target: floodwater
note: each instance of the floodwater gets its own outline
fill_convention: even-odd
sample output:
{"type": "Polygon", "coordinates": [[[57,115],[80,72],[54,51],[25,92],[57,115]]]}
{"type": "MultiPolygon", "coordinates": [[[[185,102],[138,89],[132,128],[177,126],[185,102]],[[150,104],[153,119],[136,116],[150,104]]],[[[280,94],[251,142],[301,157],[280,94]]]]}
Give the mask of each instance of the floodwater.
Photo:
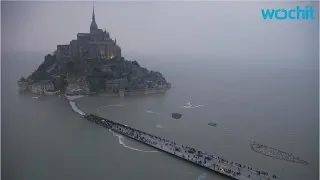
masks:
{"type": "MultiPolygon", "coordinates": [[[[212,59],[197,59],[198,63],[194,63],[194,59],[187,59],[182,67],[176,58],[165,62],[157,61],[151,62],[141,58],[141,64],[153,69],[161,71],[173,87],[164,95],[116,98],[92,96],[74,100],[79,108],[86,112],[90,112],[175,141],[211,153],[216,153],[226,159],[248,165],[276,175],[281,179],[296,180],[306,179],[311,180],[318,180],[318,141],[319,118],[318,113],[318,70],[312,68],[286,67],[251,67],[239,66],[231,68],[212,59]],[[283,150],[309,162],[308,166],[270,158],[254,152],[249,147],[253,141],[283,150]],[[173,112],[183,113],[182,119],[177,120],[170,118],[173,112]],[[217,123],[217,127],[207,126],[210,121],[217,123]]],[[[65,98],[56,96],[37,96],[29,94],[18,94],[16,82],[19,76],[28,74],[39,65],[45,55],[21,54],[13,58],[9,56],[2,56],[2,179],[119,179],[123,180],[130,179],[182,179],[186,180],[209,179],[222,180],[226,178],[160,152],[139,143],[113,133],[82,118],[73,111],[65,98]]]]}

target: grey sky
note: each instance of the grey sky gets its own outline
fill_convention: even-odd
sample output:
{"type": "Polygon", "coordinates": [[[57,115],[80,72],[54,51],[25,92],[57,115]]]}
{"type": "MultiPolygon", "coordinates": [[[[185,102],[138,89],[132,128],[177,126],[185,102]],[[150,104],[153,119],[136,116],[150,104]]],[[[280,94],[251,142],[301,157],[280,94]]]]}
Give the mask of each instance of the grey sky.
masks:
{"type": "MultiPolygon", "coordinates": [[[[95,2],[96,18],[99,28],[105,28],[109,31],[112,38],[116,37],[121,47],[123,52],[135,52],[145,54],[191,54],[195,55],[204,54],[228,57],[250,58],[255,57],[264,57],[270,59],[291,58],[302,59],[307,57],[314,59],[318,50],[318,25],[317,20],[311,21],[263,21],[260,14],[260,8],[285,7],[293,7],[306,4],[294,2],[271,2],[267,3],[249,2],[235,2],[159,2],[155,3],[149,2],[95,2]]],[[[70,40],[75,39],[78,32],[88,32],[92,13],[92,2],[1,2],[2,28],[2,51],[53,51],[57,44],[68,44],[70,40]]],[[[318,8],[314,2],[313,6],[318,8]]]]}

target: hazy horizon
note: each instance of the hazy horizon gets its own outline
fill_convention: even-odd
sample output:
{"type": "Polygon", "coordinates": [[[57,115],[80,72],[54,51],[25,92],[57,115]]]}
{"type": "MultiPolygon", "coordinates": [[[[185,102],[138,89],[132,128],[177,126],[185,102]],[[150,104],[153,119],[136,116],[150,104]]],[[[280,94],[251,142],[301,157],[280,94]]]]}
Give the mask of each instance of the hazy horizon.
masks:
{"type": "MultiPolygon", "coordinates": [[[[115,37],[124,51],[163,53],[185,53],[189,51],[199,54],[216,54],[230,52],[236,54],[247,53],[253,49],[259,54],[264,55],[272,51],[283,54],[306,53],[312,49],[314,36],[318,31],[317,20],[311,21],[266,21],[261,18],[260,9],[271,7],[295,7],[295,5],[307,5],[311,3],[283,2],[270,2],[266,3],[256,2],[95,2],[96,21],[100,29],[107,29],[113,39],[115,37]],[[310,46],[309,50],[302,49],[306,45],[310,46]]],[[[23,51],[44,50],[54,50],[58,44],[68,44],[71,40],[76,38],[77,32],[89,32],[89,27],[92,15],[92,2],[2,2],[2,48],[6,51],[19,50],[23,51]],[[15,42],[26,42],[19,44],[15,42]]],[[[312,4],[318,9],[317,4],[312,4]]]]}
{"type": "MultiPolygon", "coordinates": [[[[111,38],[115,38],[122,49],[122,53],[125,58],[139,58],[143,56],[152,61],[170,61],[174,59],[179,62],[193,59],[199,61],[203,59],[212,61],[216,64],[225,64],[231,67],[288,67],[314,69],[318,70],[319,47],[318,20],[308,21],[267,21],[262,19],[260,13],[261,8],[287,8],[299,5],[310,5],[310,3],[296,2],[238,2],[233,2],[94,2],[95,8],[96,20],[99,28],[107,30],[110,34],[111,38]]],[[[5,2],[1,1],[2,27],[2,53],[9,52],[39,52],[45,55],[53,52],[58,44],[68,44],[71,40],[76,39],[78,32],[89,32],[93,2],[5,2]]],[[[318,9],[317,2],[312,2],[314,7],[318,9]]]]}
{"type": "MultiPolygon", "coordinates": [[[[106,29],[121,47],[123,56],[128,60],[137,60],[141,66],[153,71],[159,71],[172,86],[165,95],[124,97],[120,98],[105,96],[89,96],[74,100],[78,108],[87,113],[92,113],[141,130],[225,158],[230,162],[238,162],[259,170],[274,174],[281,179],[299,180],[304,179],[319,179],[319,38],[319,19],[307,21],[268,21],[261,19],[260,8],[289,8],[311,4],[299,2],[219,2],[95,2],[96,21],[99,28],[106,29]],[[250,145],[253,141],[288,152],[310,163],[308,166],[263,156],[251,150],[250,145]],[[174,111],[183,114],[181,121],[172,119],[174,111]],[[217,122],[217,127],[207,126],[212,121],[217,122]],[[193,103],[193,107],[185,106],[193,103]]],[[[73,111],[64,96],[45,96],[29,93],[19,94],[17,81],[23,76],[28,77],[43,61],[45,55],[54,51],[59,44],[67,44],[77,37],[77,33],[85,33],[89,31],[92,14],[92,2],[1,2],[1,8],[1,46],[2,107],[3,147],[2,151],[3,177],[7,179],[112,179],[182,179],[186,180],[205,179],[223,180],[224,177],[171,157],[163,153],[142,153],[149,148],[88,122],[73,111]],[[143,151],[132,151],[133,148],[143,151]]],[[[146,79],[144,74],[137,73],[138,80],[146,79]]],[[[61,69],[60,63],[56,63],[53,68],[61,69]]],[[[313,6],[318,9],[318,2],[313,2],[313,6]]]]}

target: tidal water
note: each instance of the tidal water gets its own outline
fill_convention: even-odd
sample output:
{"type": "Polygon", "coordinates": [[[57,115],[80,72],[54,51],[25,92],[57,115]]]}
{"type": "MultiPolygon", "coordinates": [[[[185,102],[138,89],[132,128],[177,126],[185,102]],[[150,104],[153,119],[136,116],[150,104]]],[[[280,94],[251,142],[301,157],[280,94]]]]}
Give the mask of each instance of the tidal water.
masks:
{"type": "MultiPolygon", "coordinates": [[[[286,64],[275,65],[271,64],[247,66],[243,64],[229,66],[234,60],[224,60],[206,57],[201,58],[191,57],[183,59],[176,58],[160,60],[148,58],[140,58],[140,64],[152,69],[161,71],[173,87],[164,95],[115,98],[99,96],[86,97],[75,100],[79,108],[86,112],[90,112],[175,141],[211,153],[216,153],[226,159],[249,165],[276,175],[281,179],[292,180],[299,180],[303,179],[318,180],[319,158],[318,153],[319,107],[318,103],[319,91],[318,67],[308,65],[286,64]],[[308,166],[270,158],[256,153],[249,148],[253,141],[283,150],[309,162],[308,166]],[[180,120],[171,119],[171,112],[178,112],[184,114],[180,120]],[[210,121],[217,122],[217,127],[207,126],[210,121]]],[[[83,119],[77,114],[73,112],[65,98],[56,96],[39,96],[27,94],[18,94],[16,80],[22,75],[29,74],[40,64],[45,54],[29,53],[2,55],[2,105],[1,110],[2,152],[2,178],[11,180],[60,179],[138,179],[142,180],[149,179],[161,180],[166,179],[181,179],[188,180],[207,179],[222,180],[226,178],[160,152],[131,140],[108,131],[83,119]]]]}

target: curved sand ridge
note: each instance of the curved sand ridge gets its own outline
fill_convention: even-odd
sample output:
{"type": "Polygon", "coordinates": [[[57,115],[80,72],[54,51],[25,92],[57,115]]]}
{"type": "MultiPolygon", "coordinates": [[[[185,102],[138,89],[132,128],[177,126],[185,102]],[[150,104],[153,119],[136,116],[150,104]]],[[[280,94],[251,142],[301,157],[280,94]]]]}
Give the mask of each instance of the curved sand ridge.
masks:
{"type": "Polygon", "coordinates": [[[301,164],[306,165],[310,164],[307,161],[299,159],[299,158],[294,156],[290,153],[285,152],[268,146],[260,144],[253,142],[250,146],[252,150],[263,155],[278,159],[287,161],[301,164]]]}

